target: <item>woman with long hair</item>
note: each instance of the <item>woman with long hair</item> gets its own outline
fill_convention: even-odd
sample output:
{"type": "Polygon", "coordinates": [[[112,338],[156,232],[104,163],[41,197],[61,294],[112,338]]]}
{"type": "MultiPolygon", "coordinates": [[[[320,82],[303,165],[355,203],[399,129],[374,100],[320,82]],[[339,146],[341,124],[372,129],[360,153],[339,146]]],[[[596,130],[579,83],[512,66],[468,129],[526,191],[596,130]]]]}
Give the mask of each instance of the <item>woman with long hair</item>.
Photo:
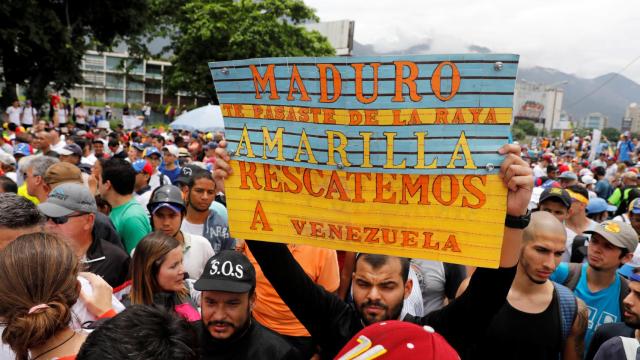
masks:
{"type": "Polygon", "coordinates": [[[0,252],[0,318],[5,329],[2,333],[2,341],[10,346],[15,353],[18,360],[34,359],[73,359],[87,336],[81,332],[76,332],[71,328],[72,312],[71,308],[80,296],[81,286],[77,278],[79,269],[79,260],[71,248],[56,234],[39,232],[20,236],[0,252]]]}
{"type": "Polygon", "coordinates": [[[129,295],[123,302],[127,305],[149,305],[153,304],[160,305],[168,309],[172,309],[189,320],[199,320],[199,315],[196,304],[191,297],[192,287],[190,282],[185,281],[185,273],[183,263],[183,250],[181,244],[175,239],[161,232],[157,231],[149,234],[142,239],[134,251],[131,264],[131,287],[129,295]]]}

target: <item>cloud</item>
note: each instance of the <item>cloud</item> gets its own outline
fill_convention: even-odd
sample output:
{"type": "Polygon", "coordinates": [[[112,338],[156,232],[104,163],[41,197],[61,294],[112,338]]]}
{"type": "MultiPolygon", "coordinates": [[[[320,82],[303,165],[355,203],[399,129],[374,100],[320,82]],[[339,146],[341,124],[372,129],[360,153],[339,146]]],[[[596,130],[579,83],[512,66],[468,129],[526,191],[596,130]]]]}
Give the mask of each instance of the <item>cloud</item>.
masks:
{"type": "MultiPolygon", "coordinates": [[[[522,66],[545,66],[586,77],[594,77],[619,70],[640,54],[640,50],[633,46],[640,31],[640,24],[637,20],[640,12],[640,2],[624,0],[541,0],[530,2],[507,0],[459,0],[438,2],[415,0],[305,0],[307,4],[316,9],[321,20],[332,20],[347,19],[355,20],[355,39],[362,44],[373,44],[378,51],[389,51],[405,49],[415,45],[428,43],[431,52],[469,52],[470,45],[486,48],[496,52],[520,54],[522,66]]],[[[640,60],[623,74],[640,82],[640,60]]]]}

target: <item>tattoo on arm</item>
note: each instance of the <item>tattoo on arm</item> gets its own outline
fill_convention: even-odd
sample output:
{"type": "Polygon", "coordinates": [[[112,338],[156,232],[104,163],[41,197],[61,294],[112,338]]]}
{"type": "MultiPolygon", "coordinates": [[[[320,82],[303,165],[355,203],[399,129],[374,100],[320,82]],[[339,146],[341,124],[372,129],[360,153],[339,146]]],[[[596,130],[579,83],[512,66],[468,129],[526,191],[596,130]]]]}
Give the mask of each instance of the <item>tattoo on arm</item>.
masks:
{"type": "Polygon", "coordinates": [[[572,334],[575,338],[575,350],[578,356],[582,357],[584,353],[584,339],[587,327],[588,321],[588,311],[585,304],[582,300],[578,299],[578,306],[576,319],[573,326],[572,334]]]}

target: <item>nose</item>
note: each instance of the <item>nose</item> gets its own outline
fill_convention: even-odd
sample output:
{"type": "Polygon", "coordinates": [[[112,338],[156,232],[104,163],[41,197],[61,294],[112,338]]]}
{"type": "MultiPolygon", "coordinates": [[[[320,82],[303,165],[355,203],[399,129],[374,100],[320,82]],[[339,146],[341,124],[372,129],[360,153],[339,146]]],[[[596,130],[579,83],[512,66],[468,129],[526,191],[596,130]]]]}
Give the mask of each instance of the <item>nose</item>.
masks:
{"type": "Polygon", "coordinates": [[[367,295],[368,300],[373,301],[371,302],[375,301],[380,300],[381,296],[380,292],[376,286],[372,286],[371,289],[367,295]]]}
{"type": "Polygon", "coordinates": [[[544,260],[543,264],[546,269],[550,270],[554,270],[556,266],[555,261],[554,255],[552,254],[550,254],[544,258],[544,260]]]}

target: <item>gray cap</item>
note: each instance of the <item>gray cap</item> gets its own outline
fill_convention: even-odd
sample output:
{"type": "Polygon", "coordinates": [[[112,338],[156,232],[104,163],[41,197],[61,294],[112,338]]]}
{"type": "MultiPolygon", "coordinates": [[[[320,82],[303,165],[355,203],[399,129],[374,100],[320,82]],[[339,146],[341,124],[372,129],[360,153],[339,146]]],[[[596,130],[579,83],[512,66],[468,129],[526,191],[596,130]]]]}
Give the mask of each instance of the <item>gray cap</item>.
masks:
{"type": "Polygon", "coordinates": [[[86,213],[95,213],[98,211],[94,197],[86,186],[82,184],[72,183],[63,183],[55,188],[48,196],[47,201],[37,206],[40,212],[49,217],[57,217],[70,215],[75,212],[86,213]]]}
{"type": "Polygon", "coordinates": [[[564,172],[557,178],[559,179],[576,180],[577,182],[578,178],[577,176],[574,172],[570,171],[566,171],[564,172]]]}
{"type": "Polygon", "coordinates": [[[599,224],[592,230],[585,231],[586,234],[598,234],[614,245],[621,248],[626,248],[630,253],[634,253],[638,244],[638,236],[634,229],[629,224],[618,221],[608,220],[599,224]]]}
{"type": "Polygon", "coordinates": [[[58,151],[59,155],[63,155],[67,156],[71,155],[75,155],[81,158],[83,154],[82,150],[78,144],[72,143],[73,144],[68,144],[58,151]]]}

